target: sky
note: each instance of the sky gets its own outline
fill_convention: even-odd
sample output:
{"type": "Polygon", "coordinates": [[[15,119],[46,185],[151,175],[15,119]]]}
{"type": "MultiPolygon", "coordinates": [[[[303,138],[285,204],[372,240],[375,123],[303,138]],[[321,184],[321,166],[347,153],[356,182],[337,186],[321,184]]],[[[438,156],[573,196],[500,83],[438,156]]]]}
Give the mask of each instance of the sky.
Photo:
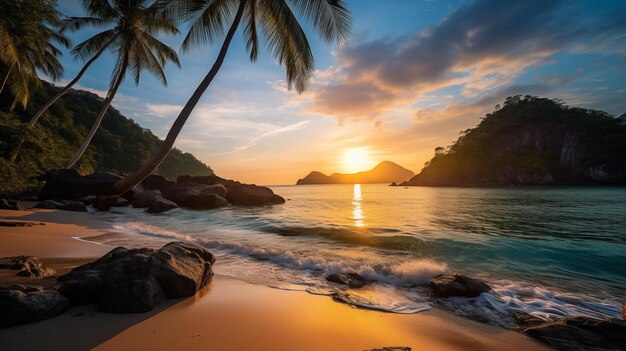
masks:
{"type": "MultiPolygon", "coordinates": [[[[187,122],[174,147],[193,154],[222,177],[258,184],[293,184],[313,170],[329,173],[366,170],[385,160],[393,161],[417,173],[433,155],[435,147],[449,145],[457,139],[460,131],[473,127],[508,96],[521,94],[563,99],[569,105],[596,109],[619,115],[626,112],[626,2],[622,0],[510,0],[347,0],[353,24],[349,41],[340,47],[326,45],[303,19],[303,27],[309,38],[316,61],[316,70],[306,91],[300,95],[287,89],[284,70],[268,51],[261,50],[258,61],[250,63],[240,31],[233,41],[223,66],[187,122]]],[[[182,68],[167,65],[168,86],[164,87],[146,71],[138,87],[131,78],[125,79],[112,105],[143,127],[163,138],[185,103],[212,65],[222,41],[180,54],[182,68]]],[[[103,96],[106,92],[114,62],[114,55],[108,52],[92,65],[77,86],[103,96]]],[[[66,51],[61,61],[65,67],[65,78],[55,84],[62,85],[73,78],[83,65],[66,51]]],[[[67,16],[84,16],[80,0],[59,0],[59,10],[67,16]]],[[[75,44],[95,34],[95,29],[68,34],[75,44]]],[[[183,36],[167,36],[160,38],[178,51],[183,36]]]]}

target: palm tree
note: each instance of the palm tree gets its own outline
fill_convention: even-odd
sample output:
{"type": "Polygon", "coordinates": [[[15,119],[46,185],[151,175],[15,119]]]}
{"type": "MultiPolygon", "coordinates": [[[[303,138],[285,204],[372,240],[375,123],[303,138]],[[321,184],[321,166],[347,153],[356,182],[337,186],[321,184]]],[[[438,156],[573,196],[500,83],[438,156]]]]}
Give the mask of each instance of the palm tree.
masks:
{"type": "Polygon", "coordinates": [[[4,14],[0,19],[0,62],[4,72],[4,76],[0,85],[0,94],[8,84],[14,98],[11,109],[15,108],[18,103],[26,107],[29,97],[29,84],[40,85],[37,70],[56,80],[62,76],[63,68],[57,58],[62,53],[54,44],[67,47],[71,44],[67,38],[53,29],[60,24],[59,13],[56,9],[53,2],[46,0],[21,1],[13,0],[3,0],[0,4],[0,12],[4,14]]]}
{"type": "Polygon", "coordinates": [[[102,121],[115,95],[129,68],[134,76],[135,85],[139,85],[141,70],[146,70],[158,78],[163,85],[167,85],[167,81],[164,71],[164,66],[170,60],[180,67],[178,57],[175,51],[153,36],[159,33],[177,34],[178,30],[173,21],[163,16],[162,6],[159,1],[135,0],[90,0],[84,2],[87,12],[94,17],[68,18],[66,25],[70,30],[78,30],[87,25],[103,26],[110,23],[115,24],[114,28],[100,33],[80,44],[74,49],[74,53],[83,58],[92,56],[92,60],[102,53],[104,48],[108,48],[116,54],[116,60],[107,95],[104,100],[104,104],[85,139],[80,147],[68,162],[67,168],[71,168],[85,152],[102,121]]]}
{"type": "Polygon", "coordinates": [[[222,34],[229,19],[231,23],[216,60],[210,70],[182,109],[163,142],[151,160],[137,171],[115,183],[109,191],[112,195],[122,194],[140,182],[157,168],[172,148],[187,119],[223,64],[227,51],[235,33],[242,20],[244,21],[243,35],[251,61],[257,60],[259,41],[259,28],[265,40],[267,48],[286,69],[286,77],[289,90],[293,87],[300,93],[304,91],[314,68],[314,60],[308,40],[296,17],[292,11],[292,7],[311,23],[327,43],[343,43],[349,33],[351,18],[343,0],[191,0],[184,2],[183,11],[187,19],[192,21],[189,31],[182,45],[184,51],[195,45],[215,40],[218,35],[222,34]]]}

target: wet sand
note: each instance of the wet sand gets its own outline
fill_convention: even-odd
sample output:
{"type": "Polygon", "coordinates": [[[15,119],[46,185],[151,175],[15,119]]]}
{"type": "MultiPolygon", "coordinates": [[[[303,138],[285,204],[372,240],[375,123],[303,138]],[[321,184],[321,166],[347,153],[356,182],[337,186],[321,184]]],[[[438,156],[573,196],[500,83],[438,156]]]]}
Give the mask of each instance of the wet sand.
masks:
{"type": "MultiPolygon", "coordinates": [[[[192,298],[171,300],[149,313],[120,315],[96,312],[95,306],[77,306],[58,317],[44,321],[0,330],[0,350],[7,350],[203,350],[360,350],[396,346],[410,347],[416,350],[547,350],[547,348],[519,333],[467,320],[446,311],[435,309],[413,315],[404,315],[357,309],[335,302],[329,297],[311,295],[303,292],[278,290],[263,286],[254,285],[217,274],[209,286],[192,298]]],[[[37,255],[60,275],[75,266],[94,259],[109,251],[111,247],[80,241],[73,238],[100,235],[110,230],[107,223],[88,213],[41,210],[27,211],[12,211],[0,210],[1,221],[32,221],[46,223],[29,227],[0,227],[0,257],[22,255],[37,255]]],[[[0,284],[17,282],[33,285],[51,285],[55,281],[13,277],[5,272],[0,277],[0,284]]]]}

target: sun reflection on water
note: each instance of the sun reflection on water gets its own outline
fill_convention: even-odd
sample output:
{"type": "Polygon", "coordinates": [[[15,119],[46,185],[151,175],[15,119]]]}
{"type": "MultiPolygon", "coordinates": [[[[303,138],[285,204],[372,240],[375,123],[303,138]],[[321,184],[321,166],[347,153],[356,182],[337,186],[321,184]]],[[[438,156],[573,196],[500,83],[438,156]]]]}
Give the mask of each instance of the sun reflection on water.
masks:
{"type": "Polygon", "coordinates": [[[361,186],[360,184],[354,184],[353,197],[352,201],[353,207],[353,215],[354,225],[358,227],[362,227],[365,225],[364,220],[364,216],[361,203],[362,199],[361,186]]]}

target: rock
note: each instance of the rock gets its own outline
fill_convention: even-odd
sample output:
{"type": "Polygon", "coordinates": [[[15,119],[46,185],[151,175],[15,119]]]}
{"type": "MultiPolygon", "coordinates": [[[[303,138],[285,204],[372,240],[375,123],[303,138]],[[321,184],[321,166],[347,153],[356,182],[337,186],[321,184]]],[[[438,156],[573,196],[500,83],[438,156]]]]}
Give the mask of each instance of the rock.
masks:
{"type": "Polygon", "coordinates": [[[112,173],[102,172],[84,175],[73,169],[62,169],[58,170],[53,170],[37,178],[46,182],[39,195],[39,200],[54,199],[75,199],[90,195],[98,196],[105,194],[108,189],[118,180],[123,177],[112,173]]]}
{"type": "Polygon", "coordinates": [[[45,223],[30,222],[20,221],[0,221],[0,226],[9,227],[31,227],[34,225],[45,225],[45,223]]]}
{"type": "Polygon", "coordinates": [[[258,186],[251,184],[245,184],[231,180],[227,180],[214,175],[210,176],[179,176],[177,179],[177,185],[188,183],[193,183],[210,185],[221,184],[225,187],[227,191],[225,197],[228,202],[234,205],[254,205],[277,204],[281,204],[285,202],[284,198],[274,194],[272,190],[266,187],[258,186]]]}
{"type": "Polygon", "coordinates": [[[150,206],[154,200],[158,197],[160,197],[161,193],[159,190],[147,190],[136,194],[134,199],[131,203],[133,207],[142,208],[146,208],[150,206]]]}
{"type": "Polygon", "coordinates": [[[142,183],[143,188],[145,191],[150,190],[158,190],[162,193],[166,192],[175,185],[175,182],[168,179],[162,176],[158,175],[150,175],[143,180],[142,183]]]}
{"type": "Polygon", "coordinates": [[[517,313],[513,313],[512,316],[515,320],[521,329],[522,328],[526,328],[532,326],[540,325],[545,323],[545,320],[542,319],[525,312],[519,312],[517,313]]]}
{"type": "Polygon", "coordinates": [[[488,285],[481,281],[456,273],[450,273],[446,274],[443,274],[436,277],[430,281],[430,286],[436,296],[441,298],[445,298],[453,296],[476,297],[482,293],[490,291],[491,289],[488,285]]]}
{"type": "Polygon", "coordinates": [[[584,317],[576,317],[572,318],[566,318],[525,329],[525,333],[555,349],[562,350],[623,350],[626,344],[626,321],[615,319],[601,320],[584,317]]]}
{"type": "Polygon", "coordinates": [[[205,249],[198,246],[188,245],[177,242],[167,244],[156,252],[152,257],[150,264],[149,271],[156,279],[163,288],[167,296],[171,298],[175,298],[191,296],[209,283],[213,275],[211,267],[215,260],[212,254],[205,249]]]}
{"type": "Polygon", "coordinates": [[[79,201],[61,201],[45,200],[38,203],[33,208],[54,209],[63,210],[67,211],[84,212],[88,211],[84,203],[79,201]]]}
{"type": "Polygon", "coordinates": [[[622,317],[625,321],[626,319],[626,303],[625,301],[622,305],[622,317]]]}
{"type": "Polygon", "coordinates": [[[19,284],[12,284],[10,285],[4,286],[0,286],[0,290],[6,291],[7,290],[15,290],[27,293],[30,292],[40,292],[44,291],[42,287],[36,286],[26,286],[19,284]]]}
{"type": "Polygon", "coordinates": [[[166,298],[162,288],[152,276],[145,279],[131,280],[116,284],[105,285],[101,292],[101,296],[97,306],[100,311],[123,314],[124,313],[136,313],[147,312],[153,309],[157,305],[164,302],[166,298]]]}
{"type": "Polygon", "coordinates": [[[208,185],[193,183],[184,183],[173,187],[163,194],[163,197],[175,203],[179,206],[194,209],[210,209],[228,205],[228,202],[222,197],[226,193],[226,189],[222,184],[208,185]]]}
{"type": "Polygon", "coordinates": [[[22,206],[17,202],[15,201],[11,201],[4,199],[0,199],[0,209],[11,210],[19,211],[23,210],[22,206]]]}
{"type": "Polygon", "coordinates": [[[43,266],[38,257],[34,256],[16,256],[14,257],[6,257],[0,259],[0,269],[18,270],[17,275],[20,276],[24,276],[34,278],[40,278],[55,274],[54,270],[43,266]]]}
{"type": "Polygon", "coordinates": [[[327,280],[334,283],[347,286],[350,288],[361,288],[367,284],[367,280],[359,274],[355,273],[339,273],[337,274],[332,274],[327,276],[326,279],[327,280]]]}
{"type": "Polygon", "coordinates": [[[97,196],[93,195],[89,195],[82,197],[75,200],[81,202],[86,205],[90,205],[94,203],[97,199],[97,196]]]}
{"type": "Polygon", "coordinates": [[[158,250],[145,248],[141,249],[129,249],[118,247],[94,262],[83,265],[58,278],[60,284],[58,291],[76,304],[98,303],[98,310],[115,313],[133,313],[149,311],[167,298],[192,296],[209,282],[213,274],[211,269],[214,261],[213,255],[202,247],[180,243],[170,243],[158,250]]]}
{"type": "Polygon", "coordinates": [[[26,289],[0,290],[0,328],[4,328],[44,320],[56,316],[66,311],[70,306],[70,301],[56,291],[51,290],[43,291],[37,289],[33,290],[27,288],[26,289]]]}
{"type": "Polygon", "coordinates": [[[100,211],[108,211],[112,207],[122,207],[127,206],[131,203],[126,199],[118,196],[101,195],[97,199],[91,206],[100,211]]]}
{"type": "Polygon", "coordinates": [[[157,197],[150,205],[150,206],[147,211],[149,213],[160,213],[171,210],[172,209],[179,208],[179,206],[175,203],[171,201],[161,197],[157,197]]]}

